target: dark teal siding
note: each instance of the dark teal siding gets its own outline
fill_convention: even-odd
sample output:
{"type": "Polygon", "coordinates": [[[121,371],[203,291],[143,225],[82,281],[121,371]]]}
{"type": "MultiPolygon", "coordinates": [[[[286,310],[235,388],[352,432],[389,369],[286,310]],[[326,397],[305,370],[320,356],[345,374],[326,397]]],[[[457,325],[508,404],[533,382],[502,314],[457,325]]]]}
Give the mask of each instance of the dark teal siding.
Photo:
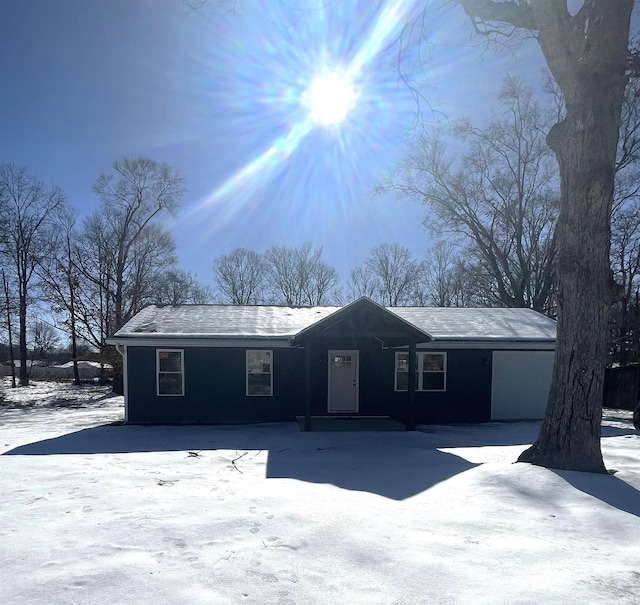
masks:
{"type": "MultiPolygon", "coordinates": [[[[428,391],[415,391],[415,422],[424,424],[485,422],[490,420],[491,408],[491,397],[492,353],[487,350],[449,350],[444,348],[436,350],[447,354],[446,390],[442,392],[428,391]]],[[[387,406],[389,415],[398,420],[405,421],[408,416],[408,392],[394,392],[395,350],[385,350],[384,370],[380,369],[380,399],[394,402],[387,406]],[[387,398],[386,393],[391,393],[387,398]]]]}
{"type": "MultiPolygon", "coordinates": [[[[409,417],[407,392],[394,392],[395,349],[382,349],[381,344],[374,339],[332,340],[313,343],[312,348],[312,403],[311,415],[328,415],[328,351],[332,349],[358,349],[360,362],[359,401],[359,414],[389,416],[404,422],[409,417]]],[[[420,423],[456,423],[489,421],[491,412],[491,393],[492,355],[490,350],[456,350],[438,349],[447,353],[447,387],[445,392],[415,392],[415,407],[416,421],[420,423]]]]}
{"type": "MultiPolygon", "coordinates": [[[[296,348],[267,348],[273,351],[273,396],[259,397],[246,397],[246,348],[184,348],[185,396],[161,397],[156,396],[156,348],[129,346],[127,353],[128,365],[128,421],[134,423],[241,423],[291,421],[304,413],[304,351],[296,348]]],[[[389,416],[404,422],[409,417],[407,392],[394,392],[394,349],[382,349],[380,342],[372,338],[339,339],[333,338],[306,343],[311,349],[311,415],[318,416],[328,415],[328,351],[332,349],[359,350],[359,414],[366,416],[389,416]]],[[[447,387],[445,392],[415,392],[415,418],[418,423],[457,423],[490,421],[491,404],[491,350],[454,350],[438,349],[447,352],[447,387]]]]}
{"type": "Polygon", "coordinates": [[[464,423],[487,422],[491,416],[491,392],[492,358],[491,350],[444,350],[447,354],[447,384],[445,392],[416,392],[416,421],[423,423],[464,423]]]}
{"type": "Polygon", "coordinates": [[[246,349],[234,348],[184,348],[185,396],[168,397],[156,395],[156,349],[152,347],[128,347],[128,421],[134,423],[238,423],[287,421],[302,413],[303,375],[303,358],[296,349],[268,349],[273,351],[273,396],[246,396],[246,349]]]}

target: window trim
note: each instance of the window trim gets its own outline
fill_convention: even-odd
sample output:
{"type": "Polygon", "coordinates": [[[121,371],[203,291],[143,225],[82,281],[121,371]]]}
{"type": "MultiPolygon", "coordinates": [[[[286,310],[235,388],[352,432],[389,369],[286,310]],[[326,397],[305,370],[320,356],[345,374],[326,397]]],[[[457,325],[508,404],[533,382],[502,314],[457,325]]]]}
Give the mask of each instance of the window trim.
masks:
{"type": "Polygon", "coordinates": [[[273,366],[274,358],[272,349],[247,349],[245,352],[245,393],[247,397],[273,397],[274,392],[273,375],[273,366]],[[254,374],[264,375],[268,374],[270,378],[269,387],[269,394],[253,393],[249,393],[249,378],[250,374],[249,369],[249,354],[256,353],[269,353],[269,366],[270,370],[268,373],[264,372],[254,372],[254,374]]]}
{"type": "Polygon", "coordinates": [[[184,349],[176,349],[160,348],[156,350],[156,395],[159,397],[184,397],[185,391],[185,376],[184,353],[184,349]],[[181,374],[181,393],[160,393],[160,378],[161,374],[181,374]],[[180,371],[178,372],[160,371],[160,353],[180,353],[180,371]]]}
{"type": "MultiPolygon", "coordinates": [[[[443,351],[416,351],[416,372],[418,380],[416,387],[416,392],[445,392],[447,389],[447,352],[443,351]],[[443,357],[443,370],[436,372],[427,372],[425,373],[443,374],[443,389],[423,389],[423,377],[424,371],[419,368],[423,368],[423,360],[425,355],[439,355],[443,357]]],[[[408,389],[402,389],[398,388],[398,373],[408,373],[408,371],[398,370],[398,359],[399,355],[409,355],[408,351],[396,351],[394,357],[394,391],[399,392],[408,392],[408,389]]]]}

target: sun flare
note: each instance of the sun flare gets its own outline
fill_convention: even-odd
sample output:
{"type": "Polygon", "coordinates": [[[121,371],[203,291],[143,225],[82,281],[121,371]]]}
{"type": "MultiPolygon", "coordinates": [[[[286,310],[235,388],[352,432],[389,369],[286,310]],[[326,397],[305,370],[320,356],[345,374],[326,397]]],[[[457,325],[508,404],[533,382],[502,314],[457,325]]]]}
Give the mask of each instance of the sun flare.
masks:
{"type": "MultiPolygon", "coordinates": [[[[261,21],[256,21],[256,40],[261,43],[252,47],[241,65],[251,67],[238,78],[236,72],[224,90],[233,91],[233,96],[228,99],[230,106],[236,104],[241,116],[248,117],[245,124],[247,136],[264,131],[265,125],[270,123],[276,135],[270,140],[263,142],[247,161],[203,197],[199,205],[194,206],[189,215],[196,215],[204,208],[224,209],[228,219],[244,211],[247,205],[264,186],[278,186],[277,175],[288,177],[295,172],[291,168],[293,162],[309,161],[335,173],[334,154],[323,153],[315,155],[313,161],[295,156],[305,138],[315,130],[323,129],[337,136],[322,142],[333,146],[331,151],[345,159],[344,176],[349,183],[360,177],[360,172],[353,178],[346,178],[347,165],[359,157],[347,157],[356,140],[361,146],[372,140],[371,111],[394,111],[386,87],[375,68],[368,69],[387,45],[398,35],[419,0],[386,0],[379,3],[363,3],[378,6],[363,20],[360,27],[348,27],[349,35],[336,37],[326,30],[325,20],[309,20],[309,35],[298,45],[289,34],[283,39],[283,30],[278,26],[266,35],[261,21]],[[275,79],[264,77],[273,72],[275,79]]],[[[265,9],[279,4],[274,2],[259,3],[265,9]]],[[[268,23],[279,24],[282,20],[279,14],[268,23]]],[[[295,178],[297,183],[308,184],[304,179],[295,178]]],[[[235,50],[229,61],[237,61],[235,50]]],[[[308,175],[312,169],[306,168],[302,172],[308,175]]],[[[324,11],[313,12],[321,16],[324,11]]]]}
{"type": "Polygon", "coordinates": [[[317,126],[326,127],[337,126],[343,122],[355,105],[356,95],[351,80],[346,76],[334,72],[320,75],[313,80],[303,95],[302,100],[308,111],[310,120],[317,126]]]}

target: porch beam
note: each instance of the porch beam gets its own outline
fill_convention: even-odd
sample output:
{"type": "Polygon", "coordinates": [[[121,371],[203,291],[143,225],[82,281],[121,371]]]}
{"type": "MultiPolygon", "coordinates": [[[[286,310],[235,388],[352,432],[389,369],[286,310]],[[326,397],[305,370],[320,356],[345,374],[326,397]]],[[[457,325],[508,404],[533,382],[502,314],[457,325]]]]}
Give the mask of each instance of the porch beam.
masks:
{"type": "Polygon", "coordinates": [[[305,384],[304,389],[304,411],[305,415],[304,422],[304,431],[312,431],[311,420],[311,348],[308,342],[304,349],[304,380],[305,384]]]}
{"type": "Polygon", "coordinates": [[[415,409],[416,355],[416,340],[412,336],[409,340],[408,369],[408,385],[407,398],[408,410],[407,429],[412,431],[416,429],[415,409]]]}

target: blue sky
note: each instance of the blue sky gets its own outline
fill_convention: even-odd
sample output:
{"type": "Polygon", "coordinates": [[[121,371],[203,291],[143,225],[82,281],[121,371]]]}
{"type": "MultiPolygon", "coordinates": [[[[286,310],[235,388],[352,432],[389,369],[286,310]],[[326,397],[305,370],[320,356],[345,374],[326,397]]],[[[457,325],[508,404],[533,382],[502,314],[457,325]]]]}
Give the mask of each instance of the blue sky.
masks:
{"type": "MultiPolygon", "coordinates": [[[[38,178],[61,187],[83,216],[98,207],[91,187],[99,175],[122,157],[146,156],[169,163],[184,174],[187,190],[178,217],[165,222],[174,235],[181,267],[195,271],[203,282],[212,283],[211,260],[240,246],[261,252],[273,244],[298,246],[307,241],[324,248],[324,256],[345,281],[350,269],[362,263],[372,247],[385,241],[402,243],[421,257],[431,240],[421,225],[426,209],[414,201],[372,195],[371,188],[395,167],[405,151],[405,136],[417,116],[415,100],[397,75],[397,49],[389,48],[415,3],[411,1],[236,0],[236,13],[220,16],[225,1],[212,0],[204,9],[192,11],[180,0],[5,0],[0,6],[0,160],[27,165],[38,178]],[[298,97],[316,73],[334,66],[349,67],[359,60],[354,79],[359,99],[344,124],[331,130],[301,128],[307,117],[298,97]],[[395,8],[399,17],[396,28],[387,12],[395,8]]],[[[538,74],[543,60],[534,42],[515,54],[490,52],[479,45],[465,16],[454,10],[430,24],[432,41],[425,47],[423,94],[442,112],[453,117],[488,115],[505,72],[538,74]]]]}

